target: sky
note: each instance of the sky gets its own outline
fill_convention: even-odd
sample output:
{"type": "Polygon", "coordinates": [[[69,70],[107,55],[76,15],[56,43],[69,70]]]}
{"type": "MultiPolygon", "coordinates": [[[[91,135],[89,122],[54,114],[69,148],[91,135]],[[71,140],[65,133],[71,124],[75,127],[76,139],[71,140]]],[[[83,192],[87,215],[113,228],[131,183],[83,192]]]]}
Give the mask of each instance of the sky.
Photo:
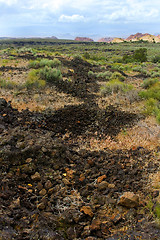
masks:
{"type": "Polygon", "coordinates": [[[0,0],[0,37],[48,37],[55,36],[59,38],[73,39],[78,36],[83,37],[89,37],[95,40],[102,37],[127,37],[131,34],[134,34],[138,32],[145,33],[147,32],[151,34],[160,34],[160,0],[82,0],[0,0]]]}

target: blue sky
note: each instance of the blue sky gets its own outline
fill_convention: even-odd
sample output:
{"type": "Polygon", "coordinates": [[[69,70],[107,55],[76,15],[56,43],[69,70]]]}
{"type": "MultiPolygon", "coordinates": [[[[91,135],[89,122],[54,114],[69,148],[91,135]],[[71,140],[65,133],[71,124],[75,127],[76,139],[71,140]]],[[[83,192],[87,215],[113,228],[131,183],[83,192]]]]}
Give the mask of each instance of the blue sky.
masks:
{"type": "Polygon", "coordinates": [[[159,0],[84,0],[0,0],[0,37],[6,36],[11,37],[43,37],[56,36],[59,38],[67,38],[72,39],[78,36],[90,37],[94,39],[111,36],[121,37],[125,37],[138,32],[156,34],[160,33],[160,4],[159,0]]]}

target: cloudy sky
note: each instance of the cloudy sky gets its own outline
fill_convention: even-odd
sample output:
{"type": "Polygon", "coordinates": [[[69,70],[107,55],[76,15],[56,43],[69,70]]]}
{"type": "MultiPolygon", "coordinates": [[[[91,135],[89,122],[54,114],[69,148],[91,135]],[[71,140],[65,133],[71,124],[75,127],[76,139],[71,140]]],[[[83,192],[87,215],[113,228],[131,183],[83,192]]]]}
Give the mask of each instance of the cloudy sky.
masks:
{"type": "Polygon", "coordinates": [[[160,33],[160,0],[83,0],[0,0],[0,37],[6,36],[13,37],[41,37],[56,36],[60,38],[69,38],[71,39],[77,36],[84,36],[96,39],[100,37],[115,36],[122,37],[126,37],[137,32],[156,34],[160,33]]]}

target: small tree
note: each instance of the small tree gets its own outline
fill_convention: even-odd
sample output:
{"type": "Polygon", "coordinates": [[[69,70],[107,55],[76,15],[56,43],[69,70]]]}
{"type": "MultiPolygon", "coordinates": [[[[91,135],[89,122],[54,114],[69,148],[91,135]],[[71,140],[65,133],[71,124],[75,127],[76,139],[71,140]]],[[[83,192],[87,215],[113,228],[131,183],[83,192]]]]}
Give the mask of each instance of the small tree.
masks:
{"type": "Polygon", "coordinates": [[[143,62],[147,61],[147,49],[145,48],[140,48],[136,50],[135,49],[133,56],[134,60],[138,61],[139,62],[143,62]]]}

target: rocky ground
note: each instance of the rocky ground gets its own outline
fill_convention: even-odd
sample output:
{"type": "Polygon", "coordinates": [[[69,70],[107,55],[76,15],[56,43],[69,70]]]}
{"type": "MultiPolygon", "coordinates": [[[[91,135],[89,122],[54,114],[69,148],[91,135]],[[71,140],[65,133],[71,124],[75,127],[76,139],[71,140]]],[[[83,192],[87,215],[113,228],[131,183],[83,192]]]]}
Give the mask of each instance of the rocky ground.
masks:
{"type": "MultiPolygon", "coordinates": [[[[154,207],[159,200],[159,187],[151,187],[152,177],[159,173],[159,148],[156,144],[153,150],[140,144],[130,148],[112,148],[108,145],[102,149],[88,149],[85,145],[89,139],[98,138],[100,142],[107,137],[114,141],[122,129],[132,127],[143,120],[144,116],[135,112],[126,111],[118,106],[111,104],[104,108],[98,102],[98,83],[96,79],[90,79],[87,74],[89,70],[98,68],[82,61],[61,59],[64,65],[75,70],[67,72],[64,77],[72,76],[72,82],[60,81],[55,84],[55,91],[70,95],[72,99],[77,98],[76,104],[62,104],[61,107],[48,109],[40,112],[32,111],[27,109],[20,111],[4,98],[0,98],[0,207],[0,239],[20,239],[37,239],[57,239],[112,240],[124,239],[132,240],[136,239],[153,240],[160,239],[160,231],[159,226],[154,217],[154,207]],[[150,208],[149,202],[153,203],[150,208]]],[[[157,175],[156,185],[160,183],[157,175]]]]}

